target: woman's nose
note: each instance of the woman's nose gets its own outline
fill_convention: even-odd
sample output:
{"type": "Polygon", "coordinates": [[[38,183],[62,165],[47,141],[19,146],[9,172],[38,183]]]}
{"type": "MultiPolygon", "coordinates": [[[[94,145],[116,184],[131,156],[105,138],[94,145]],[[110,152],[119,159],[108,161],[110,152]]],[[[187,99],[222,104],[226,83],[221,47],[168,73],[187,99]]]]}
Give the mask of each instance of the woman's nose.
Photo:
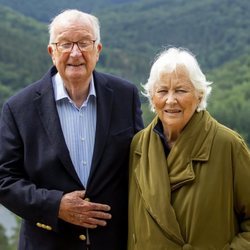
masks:
{"type": "Polygon", "coordinates": [[[177,102],[175,93],[173,93],[169,92],[166,96],[166,103],[173,103],[177,102]]]}

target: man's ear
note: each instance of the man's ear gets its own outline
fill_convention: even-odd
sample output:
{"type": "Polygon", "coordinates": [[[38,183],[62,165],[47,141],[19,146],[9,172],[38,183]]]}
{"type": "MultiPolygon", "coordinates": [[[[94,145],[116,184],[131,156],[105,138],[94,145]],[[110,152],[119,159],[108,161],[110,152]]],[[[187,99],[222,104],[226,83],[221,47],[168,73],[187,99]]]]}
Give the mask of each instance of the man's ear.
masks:
{"type": "Polygon", "coordinates": [[[49,44],[47,47],[48,54],[50,55],[53,62],[54,65],[55,63],[55,58],[54,54],[55,52],[53,46],[49,44]]]}
{"type": "Polygon", "coordinates": [[[99,57],[102,50],[102,45],[100,42],[97,46],[97,62],[99,59],[99,57]]]}

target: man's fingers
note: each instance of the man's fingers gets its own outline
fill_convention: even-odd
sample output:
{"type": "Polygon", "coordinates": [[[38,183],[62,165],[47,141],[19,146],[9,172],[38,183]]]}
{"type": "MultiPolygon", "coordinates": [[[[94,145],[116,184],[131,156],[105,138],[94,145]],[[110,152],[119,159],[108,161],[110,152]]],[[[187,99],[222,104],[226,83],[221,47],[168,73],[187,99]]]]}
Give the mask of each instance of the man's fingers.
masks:
{"type": "Polygon", "coordinates": [[[98,226],[106,226],[107,224],[107,220],[111,219],[111,215],[107,213],[103,212],[96,212],[90,211],[85,213],[79,214],[71,214],[71,220],[70,218],[71,223],[81,226],[89,228],[95,228],[98,226]]]}
{"type": "Polygon", "coordinates": [[[96,211],[93,211],[89,212],[87,215],[86,213],[87,217],[92,218],[101,219],[108,220],[112,218],[111,214],[103,212],[96,211]]]}
{"type": "Polygon", "coordinates": [[[108,223],[104,220],[101,220],[93,218],[89,218],[88,220],[88,224],[91,225],[102,226],[106,226],[107,224],[108,223]]]}
{"type": "Polygon", "coordinates": [[[78,191],[73,191],[71,194],[76,197],[78,197],[84,199],[85,195],[85,190],[76,190],[78,191]]]}
{"type": "Polygon", "coordinates": [[[95,228],[98,226],[104,226],[107,224],[107,220],[111,219],[112,215],[108,212],[112,209],[109,205],[99,203],[91,202],[86,199],[84,199],[85,195],[85,191],[80,190],[74,191],[70,193],[65,194],[62,199],[59,210],[59,218],[60,218],[70,223],[88,228],[95,228]]]}
{"type": "Polygon", "coordinates": [[[111,210],[111,207],[110,206],[105,204],[91,202],[85,201],[83,202],[86,202],[84,206],[85,207],[87,211],[107,211],[107,212],[111,210]]]}

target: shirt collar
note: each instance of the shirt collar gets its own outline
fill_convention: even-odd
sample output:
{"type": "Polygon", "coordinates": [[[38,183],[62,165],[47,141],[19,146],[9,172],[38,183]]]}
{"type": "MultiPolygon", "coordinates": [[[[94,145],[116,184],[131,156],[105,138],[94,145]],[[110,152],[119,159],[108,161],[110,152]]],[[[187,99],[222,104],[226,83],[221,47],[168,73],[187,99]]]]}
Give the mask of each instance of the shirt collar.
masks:
{"type": "MultiPolygon", "coordinates": [[[[52,79],[54,91],[55,100],[56,102],[66,98],[67,99],[71,102],[73,102],[72,101],[67,92],[64,86],[63,80],[60,75],[59,72],[52,77],[52,79]]],[[[90,96],[92,96],[96,97],[96,91],[95,89],[93,76],[93,74],[91,78],[89,92],[87,98],[83,104],[85,106],[88,101],[90,96]]]]}
{"type": "Polygon", "coordinates": [[[165,137],[162,123],[160,119],[159,118],[156,124],[153,129],[154,132],[159,135],[160,138],[164,148],[165,154],[168,155],[170,150],[169,146],[168,145],[165,137]]]}

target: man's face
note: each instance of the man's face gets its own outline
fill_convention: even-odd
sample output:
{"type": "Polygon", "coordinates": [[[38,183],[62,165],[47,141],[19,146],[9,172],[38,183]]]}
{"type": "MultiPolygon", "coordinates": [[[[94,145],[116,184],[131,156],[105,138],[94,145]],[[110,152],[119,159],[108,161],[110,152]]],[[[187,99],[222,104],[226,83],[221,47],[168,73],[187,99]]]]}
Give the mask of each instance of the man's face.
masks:
{"type": "Polygon", "coordinates": [[[74,44],[72,50],[66,52],[62,50],[60,45],[71,42],[88,41],[95,41],[96,39],[91,23],[86,19],[85,23],[77,21],[72,22],[64,24],[58,24],[55,29],[55,38],[53,42],[58,44],[48,44],[48,51],[52,58],[53,62],[57,69],[60,75],[66,84],[69,83],[89,81],[89,80],[99,58],[99,55],[102,48],[102,44],[95,45],[94,42],[89,46],[87,51],[81,51],[76,43],[74,44]]]}

